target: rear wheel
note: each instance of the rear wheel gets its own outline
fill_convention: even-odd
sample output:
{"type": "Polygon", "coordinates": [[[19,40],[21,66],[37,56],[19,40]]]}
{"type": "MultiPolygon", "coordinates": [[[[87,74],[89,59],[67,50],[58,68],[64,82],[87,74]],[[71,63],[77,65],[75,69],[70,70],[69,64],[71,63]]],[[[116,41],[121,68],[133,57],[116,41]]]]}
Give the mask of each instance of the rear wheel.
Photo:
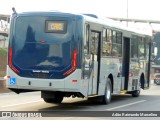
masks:
{"type": "MultiPolygon", "coordinates": [[[[140,96],[141,84],[141,82],[139,82],[139,86],[138,89],[131,92],[132,97],[136,97],[140,96]]],[[[143,86],[144,86],[144,85],[143,84],[143,86]]]]}
{"type": "Polygon", "coordinates": [[[62,102],[63,98],[64,97],[60,96],[58,98],[58,96],[54,98],[43,98],[43,100],[47,103],[57,103],[57,104],[62,102]]]}
{"type": "Polygon", "coordinates": [[[52,92],[47,92],[43,91],[42,93],[42,97],[45,102],[48,103],[56,103],[57,104],[62,102],[64,95],[63,94],[59,92],[54,92],[56,93],[52,92]]]}
{"type": "Polygon", "coordinates": [[[131,92],[132,97],[138,97],[140,94],[140,90],[136,90],[131,92]]]}
{"type": "Polygon", "coordinates": [[[108,78],[106,82],[105,94],[102,96],[102,104],[109,104],[111,102],[111,98],[112,86],[110,78],[108,78]]]}

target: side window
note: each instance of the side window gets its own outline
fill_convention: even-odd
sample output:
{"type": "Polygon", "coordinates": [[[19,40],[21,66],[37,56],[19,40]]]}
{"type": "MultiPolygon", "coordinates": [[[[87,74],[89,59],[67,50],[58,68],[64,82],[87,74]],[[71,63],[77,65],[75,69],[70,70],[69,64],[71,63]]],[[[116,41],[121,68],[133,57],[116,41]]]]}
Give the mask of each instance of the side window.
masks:
{"type": "Polygon", "coordinates": [[[122,55],[122,33],[118,31],[113,31],[113,41],[112,45],[113,43],[112,47],[113,45],[112,52],[112,56],[121,57],[122,55]]]}
{"type": "Polygon", "coordinates": [[[148,59],[149,56],[149,45],[150,47],[149,42],[149,38],[147,37],[145,37],[145,43],[146,47],[145,54],[148,60],[149,58],[148,59]]]}
{"type": "Polygon", "coordinates": [[[95,38],[96,40],[95,35],[92,31],[91,33],[91,37],[90,44],[90,52],[91,54],[95,54],[95,43],[94,45],[95,42],[95,38]]]}
{"type": "Polygon", "coordinates": [[[91,35],[90,48],[90,52],[92,56],[93,54],[92,58],[94,55],[94,61],[98,60],[97,59],[98,53],[98,46],[99,38],[100,36],[98,32],[93,32],[92,30],[91,35]]]}
{"type": "Polygon", "coordinates": [[[104,29],[103,32],[103,45],[102,56],[111,56],[112,48],[112,31],[109,29],[104,29]]]}
{"type": "Polygon", "coordinates": [[[107,50],[107,40],[106,35],[107,37],[106,33],[106,29],[103,29],[103,31],[102,38],[103,36],[102,41],[103,41],[102,44],[102,56],[106,56],[107,50]]]}
{"type": "Polygon", "coordinates": [[[133,35],[131,41],[131,58],[138,58],[138,44],[137,46],[138,42],[138,36],[133,35]]]}
{"type": "Polygon", "coordinates": [[[146,47],[144,39],[143,40],[141,36],[139,39],[139,42],[138,46],[139,44],[138,50],[139,48],[139,57],[141,58],[145,58],[145,55],[146,47]]]}
{"type": "Polygon", "coordinates": [[[84,33],[85,31],[84,36],[84,54],[89,54],[89,27],[86,23],[85,28],[85,30],[84,33]]]}
{"type": "Polygon", "coordinates": [[[91,70],[90,67],[90,60],[91,62],[90,58],[91,59],[89,55],[89,32],[90,34],[89,29],[89,25],[87,24],[85,24],[84,29],[84,39],[83,43],[84,49],[83,48],[84,55],[82,69],[82,79],[88,79],[90,76],[91,71],[89,70],[91,70]]]}
{"type": "Polygon", "coordinates": [[[116,31],[112,31],[112,42],[115,43],[116,43],[116,31]]]}

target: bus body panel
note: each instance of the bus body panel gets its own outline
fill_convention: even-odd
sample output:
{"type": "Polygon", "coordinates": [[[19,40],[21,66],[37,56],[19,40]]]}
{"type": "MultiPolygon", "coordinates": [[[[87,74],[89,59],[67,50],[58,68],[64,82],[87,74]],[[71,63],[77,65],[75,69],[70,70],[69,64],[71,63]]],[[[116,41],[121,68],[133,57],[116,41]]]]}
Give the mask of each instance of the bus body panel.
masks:
{"type": "MultiPolygon", "coordinates": [[[[100,83],[102,82],[104,85],[104,87],[106,83],[106,79],[110,76],[108,75],[112,75],[113,77],[113,93],[119,93],[122,88],[121,87],[121,81],[122,83],[121,78],[122,77],[118,76],[119,71],[120,73],[121,71],[122,62],[121,64],[120,62],[120,58],[116,58],[102,57],[101,62],[101,66],[100,75],[101,73],[100,78],[100,83]]],[[[103,91],[101,92],[104,92],[104,88],[103,91]]],[[[102,88],[98,89],[101,90],[101,89],[102,88]]]]}

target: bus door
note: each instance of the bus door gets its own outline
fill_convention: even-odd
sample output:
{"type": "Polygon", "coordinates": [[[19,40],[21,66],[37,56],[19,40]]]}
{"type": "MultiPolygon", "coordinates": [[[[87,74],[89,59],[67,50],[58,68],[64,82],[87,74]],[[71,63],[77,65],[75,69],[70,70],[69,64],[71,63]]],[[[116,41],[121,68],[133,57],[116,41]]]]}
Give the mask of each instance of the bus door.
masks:
{"type": "Polygon", "coordinates": [[[100,32],[91,31],[91,36],[89,44],[90,44],[90,48],[91,62],[92,60],[91,64],[92,70],[89,83],[89,87],[91,88],[91,94],[94,95],[92,94],[97,94],[98,90],[98,89],[99,73],[98,75],[99,71],[98,73],[99,69],[100,64],[99,66],[100,56],[100,43],[99,45],[100,41],[100,32]]]}
{"type": "Polygon", "coordinates": [[[99,76],[98,75],[99,67],[98,67],[100,63],[99,61],[100,61],[100,32],[91,31],[90,28],[90,27],[87,23],[85,26],[85,31],[84,48],[84,65],[82,71],[83,69],[83,79],[88,79],[88,95],[90,95],[97,94],[98,92],[98,80],[99,76]]]}
{"type": "Polygon", "coordinates": [[[122,82],[123,83],[122,88],[122,89],[127,90],[128,89],[128,85],[129,77],[128,78],[129,72],[130,58],[130,38],[124,37],[123,42],[123,54],[122,69],[122,75],[124,79],[124,83],[122,82]]]}

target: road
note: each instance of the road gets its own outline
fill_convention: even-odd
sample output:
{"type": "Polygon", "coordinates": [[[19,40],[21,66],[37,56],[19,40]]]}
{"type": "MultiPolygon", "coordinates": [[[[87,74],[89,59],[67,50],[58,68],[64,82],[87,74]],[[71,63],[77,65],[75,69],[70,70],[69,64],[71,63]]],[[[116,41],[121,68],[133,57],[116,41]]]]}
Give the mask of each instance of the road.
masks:
{"type": "MultiPolygon", "coordinates": [[[[20,94],[16,94],[12,92],[10,93],[1,93],[0,96],[0,111],[39,111],[37,112],[46,111],[77,111],[82,112],[82,117],[84,111],[98,111],[91,114],[99,114],[96,112],[101,111],[149,111],[160,111],[160,86],[152,85],[150,89],[148,90],[143,90],[141,91],[141,95],[138,97],[134,98],[129,95],[114,95],[112,98],[112,102],[108,105],[102,105],[88,101],[84,99],[78,98],[65,98],[62,103],[62,104],[59,105],[46,103],[41,98],[40,92],[24,93],[20,94]]],[[[64,119],[68,120],[72,119],[72,115],[64,119]]],[[[64,116],[65,115],[61,116],[64,117],[64,116]]],[[[80,116],[81,115],[77,116],[80,117],[80,116]]],[[[135,119],[137,119],[136,116],[135,119]]],[[[38,120],[40,120],[39,117],[38,120]]],[[[78,119],[79,118],[75,119],[78,120],[78,119]]]]}

